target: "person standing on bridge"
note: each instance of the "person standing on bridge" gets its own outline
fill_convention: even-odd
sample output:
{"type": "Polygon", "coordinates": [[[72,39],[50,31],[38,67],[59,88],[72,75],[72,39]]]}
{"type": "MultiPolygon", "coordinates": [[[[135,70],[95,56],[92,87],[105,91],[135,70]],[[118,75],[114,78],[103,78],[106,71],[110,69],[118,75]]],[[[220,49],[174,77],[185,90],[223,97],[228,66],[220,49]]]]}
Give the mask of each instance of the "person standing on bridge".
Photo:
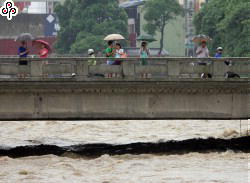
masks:
{"type": "Polygon", "coordinates": [[[28,50],[26,41],[22,41],[21,44],[21,45],[18,50],[18,54],[20,58],[26,58],[28,56],[29,52],[29,50],[28,50]]]}
{"type": "MultiPolygon", "coordinates": [[[[149,58],[150,54],[150,52],[148,48],[147,47],[147,42],[143,41],[141,44],[140,53],[139,51],[140,57],[140,64],[143,65],[148,65],[148,61],[147,59],[149,58]]],[[[151,77],[151,74],[149,73],[142,73],[141,76],[143,78],[147,78],[151,77]]]]}
{"type": "MultiPolygon", "coordinates": [[[[201,44],[197,49],[196,51],[197,57],[198,58],[206,58],[210,57],[209,55],[209,51],[207,47],[207,43],[204,39],[203,41],[202,39],[201,44]]],[[[212,78],[212,74],[207,72],[208,71],[203,71],[205,72],[201,73],[201,79],[205,79],[212,78]]],[[[209,65],[209,63],[201,61],[202,62],[197,63],[200,65],[209,65]]]]}
{"type": "Polygon", "coordinates": [[[122,61],[120,60],[118,59],[120,58],[126,58],[126,53],[125,53],[123,48],[122,50],[122,47],[120,43],[116,43],[115,50],[116,48],[115,53],[115,58],[119,58],[117,59],[119,60],[115,60],[115,62],[111,65],[121,65],[122,61]]]}
{"type": "MultiPolygon", "coordinates": [[[[113,41],[108,41],[108,48],[106,48],[105,53],[107,58],[113,58],[115,54],[115,49],[113,45],[113,41]]],[[[108,65],[111,65],[115,62],[110,59],[108,59],[107,62],[108,65]]]]}
{"type": "Polygon", "coordinates": [[[148,63],[146,59],[149,58],[150,52],[148,48],[147,47],[147,41],[146,43],[145,41],[141,43],[141,46],[139,54],[140,54],[141,61],[141,65],[147,65],[148,63]]]}
{"type": "MultiPolygon", "coordinates": [[[[27,47],[27,43],[26,41],[22,41],[21,44],[21,45],[18,49],[19,61],[19,65],[28,65],[28,63],[27,58],[29,53],[29,49],[27,47]]],[[[25,78],[27,74],[23,73],[21,73],[20,72],[19,77],[24,78],[25,78]]]]}
{"type": "Polygon", "coordinates": [[[215,53],[215,58],[222,58],[223,48],[222,47],[218,47],[217,50],[216,55],[215,53]]]}
{"type": "Polygon", "coordinates": [[[206,58],[211,57],[209,55],[209,51],[207,47],[207,43],[204,39],[201,43],[201,45],[197,48],[196,52],[197,56],[197,58],[206,58]]]}
{"type": "Polygon", "coordinates": [[[22,41],[21,44],[21,45],[18,50],[19,60],[19,65],[27,65],[28,63],[27,59],[25,58],[27,58],[29,53],[29,49],[27,47],[27,43],[26,41],[22,41]]]}
{"type": "Polygon", "coordinates": [[[94,49],[89,49],[88,52],[89,60],[88,61],[88,65],[91,66],[95,66],[96,65],[96,61],[95,58],[96,58],[94,53],[94,49]]]}
{"type": "Polygon", "coordinates": [[[40,44],[40,49],[39,54],[40,58],[47,58],[49,54],[49,50],[46,48],[44,44],[40,44]]]}
{"type": "MultiPolygon", "coordinates": [[[[108,58],[107,63],[108,65],[112,65],[116,62],[111,59],[114,58],[116,49],[115,50],[113,43],[114,45],[114,41],[110,41],[112,40],[108,41],[108,48],[106,48],[105,53],[107,58],[108,58]]],[[[112,73],[108,73],[107,76],[104,77],[111,78],[113,77],[113,74],[112,73]]]]}
{"type": "Polygon", "coordinates": [[[47,58],[52,51],[52,49],[49,43],[43,40],[36,40],[32,42],[32,43],[35,47],[36,45],[39,50],[38,54],[40,58],[47,58]]]}

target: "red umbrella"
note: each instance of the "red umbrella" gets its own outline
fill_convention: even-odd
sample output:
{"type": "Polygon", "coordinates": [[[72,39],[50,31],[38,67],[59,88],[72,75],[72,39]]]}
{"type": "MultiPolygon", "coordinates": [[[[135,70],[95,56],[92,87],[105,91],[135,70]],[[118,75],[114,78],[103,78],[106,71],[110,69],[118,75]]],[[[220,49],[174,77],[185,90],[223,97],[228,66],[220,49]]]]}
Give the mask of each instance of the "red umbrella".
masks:
{"type": "Polygon", "coordinates": [[[38,44],[42,44],[46,47],[44,48],[47,48],[50,53],[52,50],[52,49],[49,43],[43,40],[34,40],[33,43],[33,45],[38,44]]]}

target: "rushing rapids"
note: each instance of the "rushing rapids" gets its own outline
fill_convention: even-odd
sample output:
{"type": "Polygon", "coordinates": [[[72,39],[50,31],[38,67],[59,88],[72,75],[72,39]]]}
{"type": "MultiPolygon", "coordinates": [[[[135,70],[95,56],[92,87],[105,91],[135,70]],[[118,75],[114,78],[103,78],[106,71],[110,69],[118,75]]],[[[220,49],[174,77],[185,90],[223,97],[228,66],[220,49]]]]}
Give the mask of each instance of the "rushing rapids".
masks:
{"type": "Polygon", "coordinates": [[[237,120],[231,121],[189,120],[171,121],[161,120],[140,121],[135,121],[4,121],[0,122],[0,168],[0,182],[9,183],[15,182],[26,183],[84,182],[89,183],[97,182],[104,183],[138,182],[152,183],[153,182],[168,182],[172,183],[181,182],[192,182],[196,183],[201,182],[217,182],[248,183],[248,178],[250,174],[249,163],[249,122],[237,120]]]}

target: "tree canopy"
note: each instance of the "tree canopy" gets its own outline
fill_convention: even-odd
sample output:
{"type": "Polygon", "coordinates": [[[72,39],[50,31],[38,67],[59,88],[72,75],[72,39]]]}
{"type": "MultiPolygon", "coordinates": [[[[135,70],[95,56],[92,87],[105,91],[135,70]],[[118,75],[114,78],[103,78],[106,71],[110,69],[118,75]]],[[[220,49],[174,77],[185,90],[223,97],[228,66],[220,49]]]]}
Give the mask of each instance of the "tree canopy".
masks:
{"type": "Polygon", "coordinates": [[[59,19],[60,24],[61,28],[58,35],[58,40],[56,44],[56,48],[59,53],[65,53],[77,54],[86,52],[87,49],[92,48],[99,51],[104,47],[104,42],[103,40],[106,35],[114,33],[119,33],[126,37],[128,35],[127,30],[127,15],[124,9],[119,8],[118,0],[66,0],[64,4],[60,4],[56,6],[55,11],[59,19]]]}
{"type": "Polygon", "coordinates": [[[205,34],[211,37],[213,40],[210,46],[212,50],[216,50],[217,47],[222,46],[224,49],[224,54],[227,56],[241,57],[246,56],[250,56],[250,0],[211,0],[204,5],[199,13],[195,16],[194,23],[196,28],[197,34],[205,34]]]}
{"type": "Polygon", "coordinates": [[[165,30],[165,28],[169,21],[175,18],[177,17],[175,16],[181,15],[183,14],[183,10],[182,8],[176,0],[147,0],[144,9],[145,14],[144,15],[144,19],[146,20],[147,24],[144,25],[144,30],[148,33],[154,35],[155,35],[157,31],[161,33],[160,47],[160,52],[162,52],[163,46],[163,42],[165,30]]]}

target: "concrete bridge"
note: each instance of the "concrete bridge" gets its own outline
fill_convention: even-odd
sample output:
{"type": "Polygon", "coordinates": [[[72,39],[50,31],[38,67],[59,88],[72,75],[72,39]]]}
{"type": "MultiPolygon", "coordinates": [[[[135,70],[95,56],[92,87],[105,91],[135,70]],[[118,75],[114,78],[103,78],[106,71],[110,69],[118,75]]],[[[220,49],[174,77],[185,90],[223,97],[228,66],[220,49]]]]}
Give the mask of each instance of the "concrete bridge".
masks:
{"type": "Polygon", "coordinates": [[[18,58],[10,58],[0,58],[0,120],[23,120],[46,119],[248,119],[250,115],[250,58],[197,59],[195,58],[152,58],[148,59],[149,64],[144,66],[139,64],[139,60],[135,58],[130,58],[123,61],[122,65],[114,65],[110,66],[105,64],[106,58],[97,58],[97,66],[88,66],[88,58],[50,58],[46,60],[41,60],[37,58],[28,58],[28,65],[20,65],[18,58]],[[225,78],[226,72],[233,72],[239,74],[242,78],[225,78]],[[201,73],[210,73],[213,77],[210,79],[200,79],[201,73]],[[223,61],[229,61],[228,66],[223,61]]]}

